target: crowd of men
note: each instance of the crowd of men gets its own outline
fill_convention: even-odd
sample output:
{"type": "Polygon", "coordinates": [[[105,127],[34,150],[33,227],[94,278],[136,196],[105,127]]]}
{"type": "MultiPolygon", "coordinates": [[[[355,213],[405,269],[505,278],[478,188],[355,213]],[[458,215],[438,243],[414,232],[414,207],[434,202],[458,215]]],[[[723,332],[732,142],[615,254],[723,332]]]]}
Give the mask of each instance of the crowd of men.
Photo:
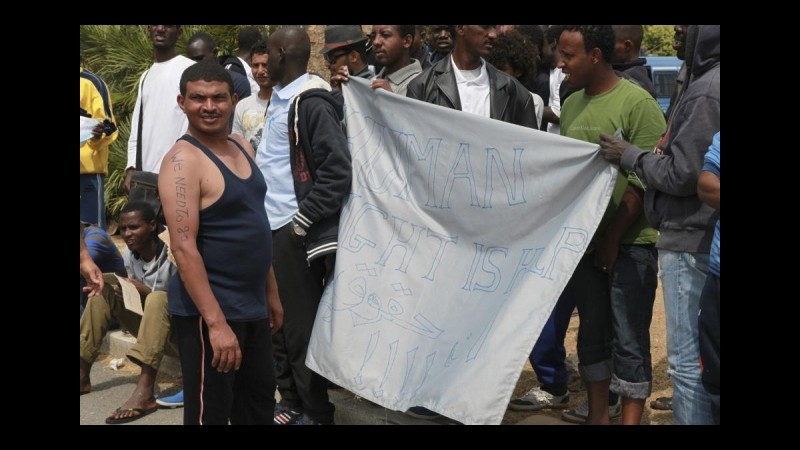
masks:
{"type": "MultiPolygon", "coordinates": [[[[285,26],[265,39],[252,27],[241,30],[237,55],[220,57],[214,40],[202,31],[187,39],[187,56],[177,54],[176,45],[184,33],[181,25],[149,25],[154,63],[140,78],[128,145],[125,187],[131,199],[120,214],[120,230],[127,248],[121,256],[105,234],[104,177],[108,171],[108,147],[118,135],[107,85],[96,75],[81,67],[81,115],[98,120],[90,138],[81,144],[81,395],[91,393],[90,371],[104,336],[115,320],[139,339],[127,356],[142,369],[131,397],[105,420],[109,424],[131,422],[156,411],[159,406],[184,406],[184,424],[334,424],[334,406],[328,397],[329,382],[304,364],[321,295],[334,272],[340,211],[350,189],[352,174],[341,90],[351,77],[368,78],[371,87],[472,114],[598,144],[602,157],[620,168],[611,199],[597,231],[529,355],[540,385],[508,404],[516,410],[563,409],[564,420],[602,425],[619,416],[623,424],[640,424],[653,379],[649,331],[659,272],[666,302],[669,373],[675,391],[672,406],[676,424],[719,424],[719,238],[720,26],[677,25],[674,46],[685,63],[667,116],[659,109],[641,51],[642,25],[519,25],[432,25],[407,25],[373,25],[369,35],[359,25],[328,25],[322,52],[330,72],[327,77],[307,71],[312,45],[304,28],[285,26]],[[571,406],[567,385],[564,340],[573,309],[577,308],[580,319],[578,342],[579,371],[588,391],[587,402],[571,406]],[[179,355],[184,376],[180,400],[156,398],[155,379],[163,354],[179,355]],[[126,309],[120,284],[104,282],[100,271],[120,274],[137,289],[144,305],[141,316],[126,309]],[[156,173],[159,199],[154,202],[136,181],[140,172],[156,173]],[[167,225],[169,246],[157,237],[167,225]],[[89,254],[89,246],[108,250],[89,254]]],[[[423,407],[412,407],[407,414],[423,418],[439,417],[423,407]]]]}

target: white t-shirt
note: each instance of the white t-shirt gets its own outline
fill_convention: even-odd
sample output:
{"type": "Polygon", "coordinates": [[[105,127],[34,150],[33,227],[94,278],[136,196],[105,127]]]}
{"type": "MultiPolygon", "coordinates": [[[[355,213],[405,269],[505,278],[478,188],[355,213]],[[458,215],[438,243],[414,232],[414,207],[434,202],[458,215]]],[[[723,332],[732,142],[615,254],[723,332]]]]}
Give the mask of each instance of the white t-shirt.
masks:
{"type": "Polygon", "coordinates": [[[242,62],[242,64],[246,73],[251,90],[251,95],[256,95],[259,91],[260,88],[253,75],[250,64],[248,64],[245,60],[240,57],[237,58],[242,62]]]}
{"type": "MultiPolygon", "coordinates": [[[[549,105],[554,115],[560,118],[560,111],[561,105],[559,92],[560,86],[565,77],[561,69],[557,68],[551,70],[550,75],[550,90],[549,105]]],[[[560,125],[550,122],[548,125],[547,132],[560,135],[560,125]]]]}
{"type": "Polygon", "coordinates": [[[541,120],[542,122],[544,104],[543,100],[538,94],[531,92],[531,93],[535,107],[537,130],[541,125],[541,120]]]}
{"type": "Polygon", "coordinates": [[[129,137],[127,167],[136,167],[136,158],[140,104],[143,100],[144,108],[142,139],[142,170],[158,173],[163,157],[188,128],[188,119],[177,103],[177,98],[180,93],[179,86],[181,76],[186,68],[196,62],[180,54],[167,61],[153,64],[140,78],[138,94],[131,122],[131,132],[129,137]]]}
{"type": "Polygon", "coordinates": [[[463,70],[458,69],[451,55],[451,63],[453,68],[462,109],[462,111],[471,113],[490,118],[490,88],[488,75],[485,62],[481,58],[481,67],[471,70],[463,70]]]}
{"type": "Polygon", "coordinates": [[[254,149],[258,149],[266,119],[266,110],[269,103],[269,99],[261,99],[257,93],[246,98],[237,103],[235,111],[232,132],[241,135],[248,141],[254,149]]]}

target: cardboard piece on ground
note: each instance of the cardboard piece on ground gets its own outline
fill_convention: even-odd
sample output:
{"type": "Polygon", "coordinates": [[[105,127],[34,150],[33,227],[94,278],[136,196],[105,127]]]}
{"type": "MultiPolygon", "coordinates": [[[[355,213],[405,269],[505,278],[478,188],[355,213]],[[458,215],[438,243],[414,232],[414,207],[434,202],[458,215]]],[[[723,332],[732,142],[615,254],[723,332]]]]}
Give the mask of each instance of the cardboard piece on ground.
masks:
{"type": "Polygon", "coordinates": [[[166,226],[163,232],[157,236],[164,242],[168,249],[168,260],[177,267],[177,264],[171,251],[170,244],[170,239],[169,232],[166,226]]]}
{"type": "Polygon", "coordinates": [[[113,273],[104,273],[103,275],[105,283],[112,285],[117,285],[121,286],[122,294],[125,308],[141,316],[143,315],[142,301],[139,293],[135,286],[130,282],[128,280],[113,273]]]}

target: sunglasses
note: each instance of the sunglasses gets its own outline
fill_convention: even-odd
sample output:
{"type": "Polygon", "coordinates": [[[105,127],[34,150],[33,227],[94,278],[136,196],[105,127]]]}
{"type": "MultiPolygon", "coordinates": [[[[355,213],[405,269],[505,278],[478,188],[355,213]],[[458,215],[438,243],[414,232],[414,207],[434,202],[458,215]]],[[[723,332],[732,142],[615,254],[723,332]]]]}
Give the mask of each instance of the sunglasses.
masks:
{"type": "Polygon", "coordinates": [[[332,64],[336,62],[340,57],[348,54],[350,52],[344,52],[336,54],[335,55],[331,52],[328,53],[324,55],[324,57],[327,62],[332,64]]]}

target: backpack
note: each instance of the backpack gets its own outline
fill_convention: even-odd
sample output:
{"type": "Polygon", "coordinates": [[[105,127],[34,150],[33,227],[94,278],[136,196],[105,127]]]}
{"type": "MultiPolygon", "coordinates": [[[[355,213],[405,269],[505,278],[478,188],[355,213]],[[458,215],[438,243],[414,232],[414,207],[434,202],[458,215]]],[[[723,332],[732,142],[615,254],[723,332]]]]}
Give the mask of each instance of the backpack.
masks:
{"type": "Polygon", "coordinates": [[[226,69],[240,74],[244,76],[248,76],[244,66],[241,61],[237,56],[230,55],[226,55],[219,58],[220,62],[224,67],[226,69]]]}
{"type": "Polygon", "coordinates": [[[302,172],[306,172],[310,179],[315,179],[316,168],[313,161],[312,149],[307,149],[300,145],[300,137],[301,131],[308,130],[304,120],[302,126],[300,123],[303,115],[298,113],[299,106],[302,100],[311,97],[319,97],[325,100],[333,106],[338,115],[340,128],[344,131],[345,135],[347,131],[344,119],[343,107],[344,101],[342,93],[319,88],[312,88],[297,95],[290,106],[288,117],[290,146],[296,146],[301,148],[295,154],[298,166],[302,168],[302,172]]]}

